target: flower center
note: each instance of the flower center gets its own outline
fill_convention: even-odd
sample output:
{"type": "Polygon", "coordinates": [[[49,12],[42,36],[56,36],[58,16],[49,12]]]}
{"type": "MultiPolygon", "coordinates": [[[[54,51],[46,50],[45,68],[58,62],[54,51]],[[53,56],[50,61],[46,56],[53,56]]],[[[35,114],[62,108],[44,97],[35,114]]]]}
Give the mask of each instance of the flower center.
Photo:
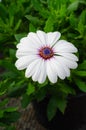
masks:
{"type": "Polygon", "coordinates": [[[51,58],[52,56],[53,58],[54,53],[52,49],[53,48],[48,47],[44,47],[39,50],[39,55],[46,60],[51,58]]]}

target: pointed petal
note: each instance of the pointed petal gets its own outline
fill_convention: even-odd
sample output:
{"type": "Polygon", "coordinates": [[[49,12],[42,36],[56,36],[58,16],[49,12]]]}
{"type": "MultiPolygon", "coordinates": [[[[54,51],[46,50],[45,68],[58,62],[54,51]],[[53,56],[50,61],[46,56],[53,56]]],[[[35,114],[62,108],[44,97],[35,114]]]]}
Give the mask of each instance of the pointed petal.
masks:
{"type": "Polygon", "coordinates": [[[51,47],[58,41],[61,35],[61,33],[59,32],[50,32],[48,33],[47,34],[47,45],[49,45],[51,47]]]}
{"type": "Polygon", "coordinates": [[[38,58],[37,60],[35,60],[29,64],[27,68],[25,73],[25,77],[29,78],[30,77],[35,73],[36,69],[36,65],[38,64],[39,60],[38,58]]]}

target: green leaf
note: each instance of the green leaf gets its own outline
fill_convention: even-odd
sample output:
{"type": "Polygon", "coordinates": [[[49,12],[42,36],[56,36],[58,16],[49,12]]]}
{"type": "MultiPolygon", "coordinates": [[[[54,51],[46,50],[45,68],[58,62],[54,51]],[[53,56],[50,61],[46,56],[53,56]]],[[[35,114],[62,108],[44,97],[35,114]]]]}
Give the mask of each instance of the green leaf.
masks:
{"type": "Polygon", "coordinates": [[[16,84],[15,84],[14,88],[13,86],[9,88],[8,95],[10,97],[18,97],[25,93],[26,91],[26,87],[27,87],[23,80],[21,80],[16,84]]]}
{"type": "Polygon", "coordinates": [[[36,99],[39,101],[43,100],[45,98],[47,91],[46,86],[41,88],[36,92],[36,99]]]}
{"type": "Polygon", "coordinates": [[[81,70],[86,70],[86,60],[84,60],[83,63],[79,64],[79,65],[78,69],[81,70]]]}
{"type": "Polygon", "coordinates": [[[27,95],[28,94],[24,94],[22,97],[21,104],[23,108],[26,108],[31,101],[32,101],[32,97],[27,95]]]}
{"type": "Polygon", "coordinates": [[[86,76],[86,71],[75,71],[75,73],[77,76],[84,77],[86,76]]]}
{"type": "Polygon", "coordinates": [[[59,86],[60,90],[66,94],[74,94],[75,96],[75,91],[72,87],[67,85],[68,84],[62,84],[60,85],[59,83],[59,86]]]}
{"type": "Polygon", "coordinates": [[[78,30],[83,37],[84,33],[86,34],[85,30],[86,32],[86,10],[83,10],[79,18],[78,29],[78,30]]]}
{"type": "Polygon", "coordinates": [[[20,42],[20,39],[26,36],[26,34],[24,33],[20,33],[22,34],[16,34],[14,35],[17,42],[20,42]]]}
{"type": "Polygon", "coordinates": [[[76,27],[77,29],[78,24],[78,20],[74,14],[72,13],[71,13],[69,18],[71,26],[75,29],[76,27]]]}
{"type": "Polygon", "coordinates": [[[57,98],[57,106],[60,111],[64,114],[67,104],[67,100],[65,99],[57,98]]]}
{"type": "Polygon", "coordinates": [[[75,78],[75,84],[78,86],[81,91],[86,92],[86,83],[83,81],[77,78],[76,80],[75,78]]]}
{"type": "Polygon", "coordinates": [[[35,9],[35,10],[40,11],[42,9],[42,5],[40,1],[41,0],[31,0],[32,4],[35,9]]]}
{"type": "Polygon", "coordinates": [[[16,111],[12,112],[5,112],[4,115],[4,122],[5,124],[9,124],[13,122],[15,122],[19,119],[20,115],[20,113],[16,111]]]}
{"type": "Polygon", "coordinates": [[[48,6],[52,11],[52,9],[56,10],[60,9],[63,4],[65,5],[68,0],[47,0],[48,6]]]}
{"type": "Polygon", "coordinates": [[[24,16],[32,23],[35,24],[39,24],[40,22],[40,20],[36,17],[29,15],[24,16]]]}
{"type": "Polygon", "coordinates": [[[15,57],[15,50],[13,49],[9,49],[10,57],[11,58],[15,57]]]}
{"type": "Polygon", "coordinates": [[[82,20],[82,24],[85,25],[86,25],[86,10],[83,10],[79,18],[80,20],[81,22],[82,20]]]}
{"type": "Polygon", "coordinates": [[[0,82],[0,96],[5,94],[7,90],[7,84],[6,86],[7,82],[7,79],[6,79],[0,82]]]}
{"type": "Polygon", "coordinates": [[[79,3],[79,1],[78,0],[74,2],[69,5],[68,10],[70,12],[77,10],[79,3]]]}
{"type": "Polygon", "coordinates": [[[8,15],[6,7],[2,4],[0,4],[0,17],[5,20],[6,20],[7,15],[8,15]]]}
{"type": "Polygon", "coordinates": [[[8,102],[9,100],[7,98],[2,101],[0,101],[0,107],[1,107],[5,106],[8,102]]]}
{"type": "Polygon", "coordinates": [[[7,112],[13,112],[19,109],[17,108],[19,107],[7,107],[9,108],[5,108],[4,111],[7,112]]]}
{"type": "Polygon", "coordinates": [[[52,120],[55,115],[57,111],[57,108],[64,114],[67,104],[67,102],[66,98],[64,98],[57,96],[52,96],[49,101],[47,109],[47,112],[48,120],[52,120]]]}
{"type": "Polygon", "coordinates": [[[55,115],[57,111],[57,99],[55,97],[51,97],[48,104],[47,109],[47,116],[49,121],[52,120],[55,115]]]}
{"type": "Polygon", "coordinates": [[[33,24],[30,23],[29,26],[29,32],[35,32],[36,30],[36,29],[33,24]]]}
{"type": "Polygon", "coordinates": [[[17,23],[14,29],[16,32],[18,30],[22,21],[21,22],[21,18],[17,23]]]}
{"type": "Polygon", "coordinates": [[[4,115],[4,111],[2,110],[0,110],[0,117],[1,119],[4,115]]]}
{"type": "Polygon", "coordinates": [[[27,95],[30,95],[35,92],[35,86],[34,88],[33,84],[29,83],[27,90],[27,95]]]}
{"type": "Polygon", "coordinates": [[[18,72],[16,68],[15,67],[15,66],[10,59],[11,58],[7,58],[3,60],[0,60],[0,65],[4,68],[8,70],[10,70],[14,72],[14,71],[17,72],[18,72]]]}
{"type": "Polygon", "coordinates": [[[81,20],[80,20],[78,24],[78,31],[79,31],[82,36],[84,32],[84,25],[81,20]]]}
{"type": "Polygon", "coordinates": [[[52,32],[54,29],[54,20],[52,16],[48,17],[48,18],[45,24],[44,31],[47,32],[52,32]]]}

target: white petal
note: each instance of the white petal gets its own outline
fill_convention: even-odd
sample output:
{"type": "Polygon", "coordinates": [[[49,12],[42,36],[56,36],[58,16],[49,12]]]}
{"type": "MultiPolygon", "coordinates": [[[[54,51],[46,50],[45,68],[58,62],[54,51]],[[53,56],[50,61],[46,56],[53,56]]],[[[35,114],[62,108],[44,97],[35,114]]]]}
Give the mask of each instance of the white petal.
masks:
{"type": "Polygon", "coordinates": [[[16,66],[18,70],[22,70],[26,68],[27,68],[27,67],[30,63],[36,59],[37,59],[37,57],[32,55],[28,56],[24,56],[20,58],[16,61],[15,66],[16,66]]]}
{"type": "Polygon", "coordinates": [[[28,43],[28,37],[24,37],[20,39],[20,43],[25,43],[23,44],[28,43]]]}
{"type": "Polygon", "coordinates": [[[77,52],[78,51],[76,47],[71,43],[68,42],[64,40],[59,40],[55,45],[53,48],[56,53],[61,52],[67,52],[65,53],[70,52],[77,52]]]}
{"type": "Polygon", "coordinates": [[[27,68],[25,73],[25,77],[29,78],[30,77],[35,73],[37,64],[38,64],[39,60],[38,58],[37,60],[35,60],[29,64],[27,68]]]}
{"type": "Polygon", "coordinates": [[[62,64],[61,65],[59,61],[58,63],[58,59],[57,61],[56,57],[54,57],[53,62],[53,67],[56,71],[57,75],[60,79],[65,79],[66,75],[67,75],[62,64]]]}
{"type": "Polygon", "coordinates": [[[37,33],[38,37],[43,45],[46,45],[46,33],[42,31],[37,31],[37,33]]]}
{"type": "Polygon", "coordinates": [[[55,71],[54,72],[55,68],[54,69],[52,62],[53,64],[52,60],[53,59],[45,61],[48,63],[46,64],[47,66],[46,65],[47,69],[46,72],[47,70],[47,75],[49,79],[52,83],[56,83],[57,81],[57,75],[55,71]]]}
{"type": "Polygon", "coordinates": [[[24,50],[26,51],[18,49],[16,52],[16,57],[19,58],[23,56],[27,56],[32,55],[37,56],[38,54],[38,50],[24,50]]]}
{"type": "Polygon", "coordinates": [[[37,53],[39,52],[35,51],[23,51],[17,50],[16,53],[16,57],[19,58],[23,57],[24,56],[29,56],[34,55],[32,56],[37,56],[37,53]]]}
{"type": "Polygon", "coordinates": [[[71,53],[55,53],[62,56],[72,61],[73,60],[74,61],[78,61],[78,57],[71,53]]]}
{"type": "Polygon", "coordinates": [[[28,35],[28,36],[31,40],[33,42],[38,46],[40,46],[41,45],[42,47],[42,44],[37,34],[32,32],[31,31],[28,35]]]}
{"type": "Polygon", "coordinates": [[[35,71],[32,77],[33,81],[38,81],[39,76],[40,74],[42,61],[41,58],[35,67],[35,71]]]}
{"type": "Polygon", "coordinates": [[[69,77],[70,75],[70,70],[67,66],[66,63],[65,65],[62,59],[59,58],[61,57],[55,56],[57,63],[58,61],[63,71],[65,74],[65,76],[69,77]],[[64,69],[65,70],[63,70],[63,69],[64,69]],[[64,71],[65,71],[66,72],[64,72],[64,71]]]}
{"type": "Polygon", "coordinates": [[[35,43],[37,42],[29,37],[26,38],[24,38],[24,40],[17,45],[17,48],[21,50],[29,51],[30,50],[37,49],[41,46],[37,43],[35,43]]]}
{"type": "Polygon", "coordinates": [[[17,58],[21,58],[21,57],[30,55],[30,53],[28,52],[22,52],[18,50],[16,52],[16,56],[17,58]]]}
{"type": "Polygon", "coordinates": [[[47,34],[47,45],[51,46],[52,47],[59,39],[61,35],[61,33],[59,32],[50,32],[48,33],[47,34]]]}
{"type": "Polygon", "coordinates": [[[68,68],[72,69],[76,69],[78,65],[75,61],[72,61],[66,58],[59,56],[60,60],[64,61],[63,62],[63,64],[65,64],[68,68]]]}
{"type": "Polygon", "coordinates": [[[35,45],[34,46],[35,42],[33,43],[31,39],[29,37],[25,37],[21,39],[19,45],[18,43],[17,48],[24,47],[28,48],[32,47],[36,46],[35,45]]]}
{"type": "Polygon", "coordinates": [[[45,82],[46,78],[46,61],[42,60],[41,69],[40,76],[39,74],[38,82],[41,83],[45,82]]]}

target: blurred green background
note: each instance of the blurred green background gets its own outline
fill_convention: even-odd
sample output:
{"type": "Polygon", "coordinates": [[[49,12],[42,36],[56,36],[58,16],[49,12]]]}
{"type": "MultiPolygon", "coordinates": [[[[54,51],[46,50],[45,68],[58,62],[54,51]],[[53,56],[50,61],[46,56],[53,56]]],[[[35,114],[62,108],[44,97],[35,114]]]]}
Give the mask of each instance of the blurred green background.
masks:
{"type": "MultiPolygon", "coordinates": [[[[51,97],[59,92],[66,97],[70,94],[77,94],[77,88],[81,91],[86,92],[86,0],[2,0],[0,3],[0,98],[1,96],[0,105],[0,125],[6,128],[6,130],[14,130],[15,128],[9,124],[16,121],[20,116],[19,111],[18,113],[17,108],[13,107],[11,107],[5,108],[6,105],[12,97],[16,98],[21,96],[22,98],[21,103],[23,108],[25,108],[32,100],[36,99],[39,101],[43,99],[49,91],[50,95],[51,93],[51,97]],[[75,70],[71,72],[71,77],[65,80],[65,82],[63,81],[59,81],[58,85],[58,89],[56,83],[54,86],[47,81],[44,84],[40,85],[36,83],[33,83],[31,79],[26,79],[24,75],[24,71],[18,71],[15,67],[16,55],[15,57],[16,50],[16,46],[19,42],[21,38],[25,36],[30,32],[34,32],[37,30],[42,30],[46,32],[54,31],[58,31],[62,34],[61,38],[66,40],[72,43],[78,48],[78,52],[77,57],[78,55],[79,59],[78,65],[79,63],[78,69],[75,70]]],[[[51,98],[48,107],[48,111],[53,113],[50,116],[49,113],[47,118],[52,119],[55,114],[56,108],[57,107],[58,107],[63,113],[65,108],[66,104],[65,100],[61,99],[60,104],[62,103],[62,107],[57,106],[52,106],[52,103],[56,100],[53,98],[51,98]],[[52,108],[54,110],[55,108],[55,111],[51,112],[52,108]]]]}

